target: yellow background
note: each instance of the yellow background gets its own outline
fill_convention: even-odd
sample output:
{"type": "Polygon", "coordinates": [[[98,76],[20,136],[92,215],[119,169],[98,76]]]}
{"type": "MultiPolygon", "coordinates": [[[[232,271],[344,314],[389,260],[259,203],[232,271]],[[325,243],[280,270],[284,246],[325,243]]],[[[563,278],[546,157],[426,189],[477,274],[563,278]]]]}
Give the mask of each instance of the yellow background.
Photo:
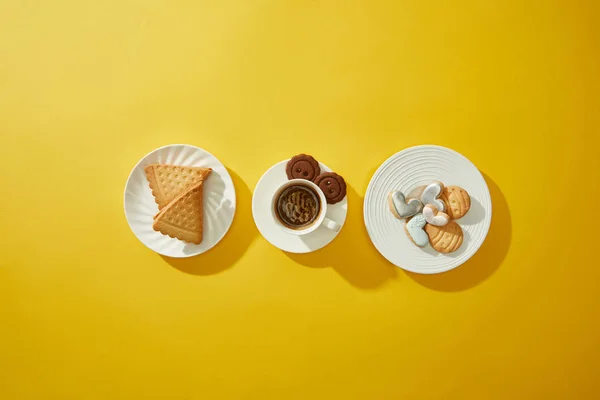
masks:
{"type": "Polygon", "coordinates": [[[597,205],[600,113],[599,2],[579,0],[313,1],[0,0],[0,399],[590,399],[599,396],[600,318],[597,205]],[[484,174],[492,194],[494,213],[490,235],[478,254],[460,269],[437,276],[418,276],[389,265],[370,244],[362,220],[362,200],[372,173],[390,154],[423,142],[450,146],[470,158],[484,174]],[[144,247],[129,230],[122,208],[123,186],[132,167],[146,152],[170,143],[190,143],[211,151],[231,170],[238,194],[238,211],[230,233],[219,246],[203,256],[181,261],[165,259],[144,247]],[[347,177],[350,207],[346,228],[328,248],[310,255],[287,255],[259,236],[251,217],[251,193],[262,173],[274,163],[299,152],[308,152],[347,177]]]}

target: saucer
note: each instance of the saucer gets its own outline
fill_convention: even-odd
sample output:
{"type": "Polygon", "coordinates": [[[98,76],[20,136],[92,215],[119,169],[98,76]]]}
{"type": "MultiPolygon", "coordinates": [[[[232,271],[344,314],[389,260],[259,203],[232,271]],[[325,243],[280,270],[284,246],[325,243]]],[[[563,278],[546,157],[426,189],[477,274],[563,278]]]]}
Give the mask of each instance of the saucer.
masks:
{"type": "Polygon", "coordinates": [[[234,184],[226,168],[218,159],[208,152],[198,147],[182,144],[164,146],[157,149],[143,157],[132,170],[126,183],[124,197],[124,207],[127,220],[132,231],[141,242],[153,251],[166,256],[180,258],[193,256],[206,252],[222,240],[232,224],[236,207],[236,196],[234,184]],[[203,214],[203,241],[199,244],[187,243],[160,233],[153,229],[154,216],[158,213],[158,207],[153,196],[144,171],[145,166],[156,163],[178,165],[183,166],[212,168],[212,172],[204,183],[203,214]]]}
{"type": "MultiPolygon", "coordinates": [[[[339,233],[322,226],[313,232],[302,236],[295,235],[284,232],[270,210],[273,196],[278,188],[288,180],[286,172],[287,159],[276,164],[266,171],[257,184],[254,191],[252,203],[253,218],[258,229],[264,238],[277,248],[290,253],[309,253],[320,249],[332,242],[339,233]]],[[[340,224],[342,228],[347,216],[348,203],[346,198],[336,204],[327,206],[327,212],[326,217],[340,224]]],[[[331,172],[330,168],[320,163],[321,172],[331,172]]]]}
{"type": "Polygon", "coordinates": [[[408,148],[397,153],[384,162],[374,174],[368,187],[364,201],[364,221],[371,240],[379,252],[393,264],[406,270],[418,273],[427,274],[441,273],[460,266],[475,254],[485,240],[490,226],[492,214],[492,204],[489,190],[483,176],[474,164],[458,152],[441,146],[425,145],[408,148]],[[465,189],[471,197],[471,207],[468,213],[456,221],[462,228],[464,235],[464,241],[461,247],[455,252],[444,254],[435,251],[430,244],[421,248],[412,243],[404,229],[405,222],[394,217],[388,206],[388,195],[391,191],[399,190],[407,194],[416,187],[428,184],[437,179],[447,185],[456,185],[465,189]]]}

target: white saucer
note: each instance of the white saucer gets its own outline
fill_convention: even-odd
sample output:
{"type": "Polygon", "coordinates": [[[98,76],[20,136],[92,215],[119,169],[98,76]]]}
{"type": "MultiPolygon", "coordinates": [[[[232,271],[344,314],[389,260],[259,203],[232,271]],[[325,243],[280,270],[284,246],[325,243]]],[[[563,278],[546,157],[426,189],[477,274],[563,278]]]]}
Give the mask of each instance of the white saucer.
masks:
{"type": "Polygon", "coordinates": [[[233,222],[236,206],[236,196],[234,184],[225,166],[215,156],[200,148],[189,145],[178,144],[165,146],[153,151],[140,160],[133,169],[127,181],[124,196],[124,205],[126,217],[130,227],[136,236],[141,242],[152,250],[162,255],[181,258],[194,256],[206,252],[218,243],[225,235],[233,222]],[[159,233],[152,228],[153,218],[158,212],[158,208],[151,191],[143,167],[155,163],[160,163],[194,167],[205,167],[213,169],[204,186],[203,222],[204,226],[202,243],[198,245],[184,242],[159,233]]]}
{"type": "MultiPolygon", "coordinates": [[[[270,209],[273,195],[279,186],[288,180],[286,173],[286,165],[289,160],[284,160],[271,167],[261,178],[257,184],[253,194],[252,205],[253,217],[256,225],[261,234],[274,246],[284,251],[292,253],[306,253],[318,250],[326,246],[339,234],[322,226],[314,232],[303,236],[298,236],[286,233],[280,228],[279,224],[275,219],[270,209]]],[[[328,205],[326,216],[342,226],[346,219],[348,206],[347,197],[335,205],[328,205]]],[[[328,167],[320,163],[321,172],[332,172],[328,167]]]]}
{"type": "Polygon", "coordinates": [[[487,236],[492,216],[492,205],[489,190],[483,177],[477,168],[467,158],[453,150],[441,146],[427,145],[412,147],[395,154],[383,163],[375,173],[368,187],[364,201],[364,217],[367,230],[372,242],[380,253],[393,264],[406,270],[418,273],[429,274],[444,272],[460,266],[476,253],[487,236]],[[388,205],[388,194],[394,190],[399,190],[406,194],[416,187],[430,183],[436,179],[447,185],[457,185],[465,189],[471,197],[471,208],[465,217],[455,220],[463,228],[464,242],[456,252],[445,254],[436,251],[428,244],[425,248],[420,248],[413,244],[405,232],[404,223],[393,216],[388,205]]]}

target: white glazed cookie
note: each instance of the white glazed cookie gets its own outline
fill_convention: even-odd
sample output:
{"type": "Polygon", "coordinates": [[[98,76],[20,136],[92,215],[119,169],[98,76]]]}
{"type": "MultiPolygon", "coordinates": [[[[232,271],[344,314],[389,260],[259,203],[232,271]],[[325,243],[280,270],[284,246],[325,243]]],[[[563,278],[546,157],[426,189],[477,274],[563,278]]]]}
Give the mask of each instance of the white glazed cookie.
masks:
{"type": "Polygon", "coordinates": [[[445,206],[444,202],[440,199],[438,199],[444,189],[444,185],[440,182],[433,182],[425,187],[421,195],[421,202],[424,204],[429,204],[433,205],[440,211],[445,211],[445,206]]]}
{"type": "Polygon", "coordinates": [[[436,226],[444,226],[449,223],[450,218],[447,214],[443,212],[438,210],[434,205],[429,204],[424,207],[422,212],[424,216],[427,223],[436,226]]]}
{"type": "Polygon", "coordinates": [[[420,201],[416,199],[412,199],[407,202],[403,193],[399,191],[394,191],[389,193],[388,197],[388,201],[389,207],[392,212],[396,218],[401,219],[407,218],[413,216],[421,211],[423,205],[420,201]]]}
{"type": "Polygon", "coordinates": [[[422,213],[417,214],[406,223],[405,229],[409,237],[417,246],[422,247],[426,246],[429,242],[429,237],[423,229],[426,224],[425,218],[422,213]]]}

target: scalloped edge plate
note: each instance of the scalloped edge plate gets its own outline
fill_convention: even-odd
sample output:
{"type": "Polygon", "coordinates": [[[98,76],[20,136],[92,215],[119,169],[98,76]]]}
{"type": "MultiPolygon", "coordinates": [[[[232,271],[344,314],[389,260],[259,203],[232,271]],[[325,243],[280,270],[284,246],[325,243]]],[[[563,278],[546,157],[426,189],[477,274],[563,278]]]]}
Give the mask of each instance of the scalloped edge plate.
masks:
{"type": "Polygon", "coordinates": [[[191,257],[206,252],[222,240],[230,228],[234,218],[236,209],[236,196],[234,184],[229,173],[224,165],[210,153],[198,147],[184,144],[174,144],[161,147],[150,152],[139,161],[130,173],[125,186],[124,197],[124,210],[127,221],[132,231],[141,242],[153,251],[166,256],[178,258],[191,257]],[[144,172],[144,167],[154,163],[161,163],[194,167],[206,167],[214,169],[206,181],[204,191],[204,223],[203,242],[198,245],[184,242],[159,233],[152,228],[153,218],[158,212],[158,207],[152,194],[144,172]]]}

